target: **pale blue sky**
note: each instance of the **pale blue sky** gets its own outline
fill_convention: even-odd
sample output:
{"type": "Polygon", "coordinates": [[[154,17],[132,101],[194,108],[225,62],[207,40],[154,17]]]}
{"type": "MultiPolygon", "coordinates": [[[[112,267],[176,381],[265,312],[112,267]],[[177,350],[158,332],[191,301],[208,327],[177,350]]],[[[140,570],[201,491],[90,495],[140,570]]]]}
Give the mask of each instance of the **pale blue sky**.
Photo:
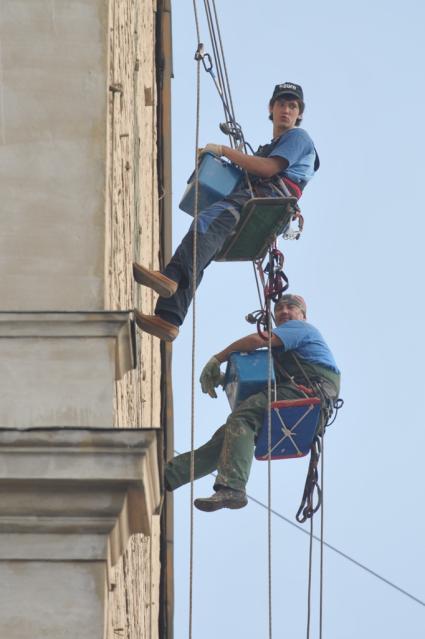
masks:
{"type": "MultiPolygon", "coordinates": [[[[423,198],[424,100],[423,42],[424,4],[418,0],[344,3],[335,1],[293,3],[278,1],[216,0],[237,118],[253,147],[271,139],[271,124],[267,118],[267,105],[276,82],[292,81],[303,85],[307,108],[303,126],[314,139],[323,165],[300,201],[306,228],[299,242],[281,242],[292,292],[303,294],[307,302],[309,318],[324,334],[343,373],[344,410],[326,436],[325,539],[424,601],[425,520],[423,512],[424,388],[423,240],[425,227],[423,198]]],[[[195,512],[194,637],[201,639],[232,638],[257,639],[267,636],[267,513],[251,502],[243,511],[195,512]]],[[[421,639],[425,636],[425,609],[332,553],[325,552],[324,639],[368,639],[373,637],[421,639]]],[[[208,358],[233,340],[252,331],[243,316],[259,306],[251,264],[212,264],[207,271],[197,296],[197,377],[208,358]]],[[[191,219],[177,207],[194,163],[196,42],[192,0],[173,1],[173,139],[174,241],[177,245],[191,219]]],[[[273,519],[273,583],[274,637],[305,637],[308,538],[282,521],[273,519]]],[[[188,636],[189,487],[175,492],[175,638],[188,636]]],[[[175,446],[180,452],[190,447],[191,320],[189,316],[174,347],[175,446]]],[[[303,490],[306,460],[273,463],[273,507],[293,519],[303,490]]],[[[201,445],[224,420],[230,410],[223,392],[216,401],[202,394],[198,385],[196,399],[196,443],[201,445]]],[[[211,79],[202,72],[201,143],[227,141],[217,128],[224,115],[211,79]]],[[[265,502],[267,493],[267,465],[255,461],[247,491],[265,502]]],[[[211,494],[212,478],[197,481],[194,494],[204,496],[211,494]]],[[[201,39],[211,52],[207,30],[203,23],[201,39]]],[[[316,615],[311,637],[318,637],[316,615]]],[[[315,588],[312,599],[317,604],[319,591],[315,588]]],[[[318,585],[318,566],[315,562],[315,578],[318,585]]]]}

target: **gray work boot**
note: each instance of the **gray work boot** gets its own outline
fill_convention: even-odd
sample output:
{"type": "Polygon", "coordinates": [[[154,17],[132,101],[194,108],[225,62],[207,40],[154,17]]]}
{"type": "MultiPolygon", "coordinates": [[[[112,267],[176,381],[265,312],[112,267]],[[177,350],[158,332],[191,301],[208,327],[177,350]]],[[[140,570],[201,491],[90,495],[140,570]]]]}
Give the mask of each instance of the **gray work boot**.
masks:
{"type": "Polygon", "coordinates": [[[157,315],[146,315],[134,308],[134,318],[137,325],[142,331],[157,337],[162,340],[169,342],[171,342],[179,335],[179,327],[161,318],[157,315]]]}
{"type": "Polygon", "coordinates": [[[161,297],[168,298],[176,293],[178,286],[177,282],[169,278],[158,271],[152,271],[135,262],[133,264],[133,276],[136,282],[152,289],[161,297]]]}
{"type": "Polygon", "coordinates": [[[248,502],[245,491],[232,489],[233,488],[221,488],[208,498],[198,498],[194,500],[194,504],[197,509],[207,512],[212,512],[223,508],[238,509],[245,507],[248,502]]]}

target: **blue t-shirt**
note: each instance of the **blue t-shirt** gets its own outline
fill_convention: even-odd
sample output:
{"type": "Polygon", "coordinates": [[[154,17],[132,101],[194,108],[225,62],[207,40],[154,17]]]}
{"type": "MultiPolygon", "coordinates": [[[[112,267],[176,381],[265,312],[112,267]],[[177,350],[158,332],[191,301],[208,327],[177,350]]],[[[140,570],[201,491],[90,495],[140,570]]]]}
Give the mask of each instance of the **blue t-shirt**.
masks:
{"type": "Polygon", "coordinates": [[[276,349],[277,351],[282,350],[285,352],[295,350],[296,355],[308,362],[326,367],[339,374],[339,370],[332,354],[324,339],[318,330],[313,325],[301,320],[288,320],[288,321],[274,328],[273,333],[282,341],[283,346],[276,349]]]}
{"type": "Polygon", "coordinates": [[[269,157],[277,156],[286,159],[290,165],[278,175],[287,177],[296,183],[307,183],[314,175],[315,169],[316,151],[313,142],[308,133],[304,130],[296,127],[281,135],[279,141],[270,153],[269,157]]]}

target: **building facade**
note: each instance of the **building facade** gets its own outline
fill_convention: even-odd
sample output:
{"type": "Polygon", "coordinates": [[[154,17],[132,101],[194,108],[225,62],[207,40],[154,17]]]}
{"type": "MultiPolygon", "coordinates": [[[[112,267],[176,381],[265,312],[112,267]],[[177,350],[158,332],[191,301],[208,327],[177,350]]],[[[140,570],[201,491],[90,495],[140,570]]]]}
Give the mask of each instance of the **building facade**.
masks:
{"type": "Polygon", "coordinates": [[[162,0],[4,0],[0,13],[0,176],[2,203],[0,306],[0,479],[5,497],[0,517],[1,634],[16,639],[85,637],[172,638],[172,504],[163,502],[162,465],[172,447],[172,398],[170,376],[171,347],[135,331],[131,310],[136,306],[150,313],[155,302],[153,292],[136,287],[131,274],[134,259],[156,269],[167,257],[171,249],[170,122],[171,34],[169,3],[162,0]]]}

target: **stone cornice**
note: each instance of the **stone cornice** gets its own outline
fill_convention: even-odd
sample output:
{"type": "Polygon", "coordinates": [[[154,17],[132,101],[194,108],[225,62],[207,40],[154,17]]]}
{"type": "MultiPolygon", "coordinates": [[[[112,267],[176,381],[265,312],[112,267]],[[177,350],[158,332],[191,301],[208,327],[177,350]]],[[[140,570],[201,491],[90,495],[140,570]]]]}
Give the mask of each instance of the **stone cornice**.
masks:
{"type": "Polygon", "coordinates": [[[0,315],[0,338],[78,338],[95,337],[106,338],[111,337],[116,339],[115,356],[115,378],[119,379],[128,371],[136,367],[135,331],[134,324],[130,318],[130,311],[100,311],[96,312],[76,311],[65,312],[61,311],[2,311],[0,315]]]}
{"type": "Polygon", "coordinates": [[[51,543],[52,556],[70,560],[80,553],[80,559],[106,557],[107,541],[110,536],[112,562],[115,562],[125,549],[130,535],[136,533],[151,534],[151,517],[160,511],[160,491],[157,462],[156,431],[137,429],[65,429],[0,429],[0,489],[2,496],[2,507],[0,515],[0,557],[12,559],[37,559],[39,550],[45,556],[51,543]],[[24,544],[8,545],[7,541],[17,539],[17,535],[23,535],[24,544]],[[63,543],[63,535],[77,543],[70,546],[63,543]]]}

